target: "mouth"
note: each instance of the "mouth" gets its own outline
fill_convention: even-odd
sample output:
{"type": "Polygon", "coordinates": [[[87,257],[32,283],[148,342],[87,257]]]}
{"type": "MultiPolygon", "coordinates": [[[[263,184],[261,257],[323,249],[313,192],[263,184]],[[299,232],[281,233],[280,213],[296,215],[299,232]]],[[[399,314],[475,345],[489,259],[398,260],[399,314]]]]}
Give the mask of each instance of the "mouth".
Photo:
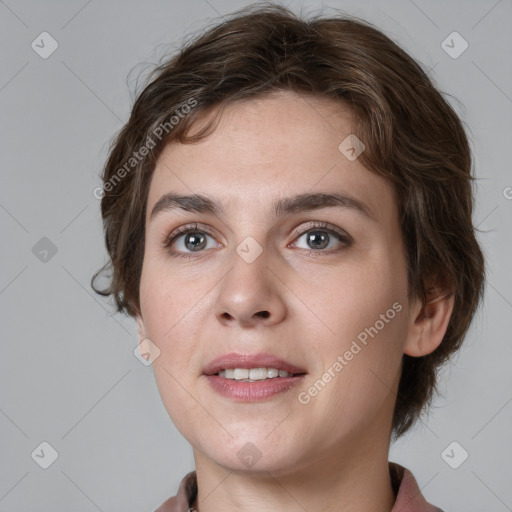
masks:
{"type": "Polygon", "coordinates": [[[300,380],[307,374],[306,370],[284,360],[269,354],[260,354],[252,355],[231,353],[220,357],[211,362],[205,369],[203,373],[213,390],[223,396],[236,401],[249,402],[267,399],[288,390],[297,385],[300,380]]]}
{"type": "Polygon", "coordinates": [[[298,375],[307,374],[306,370],[278,357],[271,354],[262,353],[258,354],[246,354],[230,353],[221,356],[213,360],[204,368],[203,373],[208,376],[216,375],[220,377],[232,380],[247,380],[258,381],[268,379],[285,378],[298,375]]]}

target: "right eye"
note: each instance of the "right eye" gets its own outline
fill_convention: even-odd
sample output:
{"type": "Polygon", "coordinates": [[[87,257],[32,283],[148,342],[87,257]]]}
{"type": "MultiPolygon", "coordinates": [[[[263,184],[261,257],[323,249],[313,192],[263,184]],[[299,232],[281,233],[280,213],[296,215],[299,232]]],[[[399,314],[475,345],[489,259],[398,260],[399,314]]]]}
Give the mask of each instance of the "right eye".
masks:
{"type": "Polygon", "coordinates": [[[215,240],[209,230],[205,229],[199,229],[197,225],[185,226],[179,228],[169,235],[166,240],[165,245],[173,256],[188,257],[192,257],[193,254],[201,252],[202,250],[215,248],[221,246],[215,240]]]}

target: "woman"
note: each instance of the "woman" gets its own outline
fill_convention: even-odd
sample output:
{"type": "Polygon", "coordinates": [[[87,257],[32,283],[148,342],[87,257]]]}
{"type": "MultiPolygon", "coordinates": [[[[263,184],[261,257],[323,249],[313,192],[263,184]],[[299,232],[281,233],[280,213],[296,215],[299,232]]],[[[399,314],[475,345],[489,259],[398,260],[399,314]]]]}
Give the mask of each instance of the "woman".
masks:
{"type": "Polygon", "coordinates": [[[439,510],[425,501],[411,472],[387,460],[391,439],[404,435],[432,399],[438,368],[460,347],[482,294],[485,264],[472,227],[471,155],[461,121],[418,65],[382,33],[363,22],[342,17],[302,20],[283,7],[267,5],[247,8],[205,32],[160,66],[135,102],[130,119],[114,141],[104,172],[102,212],[113,274],[109,288],[98,293],[114,295],[118,309],[137,319],[142,357],[151,361],[162,400],[174,423],[193,448],[196,470],[184,478],[177,495],[160,506],[157,511],[270,510],[344,510],[429,512],[439,510]]]}

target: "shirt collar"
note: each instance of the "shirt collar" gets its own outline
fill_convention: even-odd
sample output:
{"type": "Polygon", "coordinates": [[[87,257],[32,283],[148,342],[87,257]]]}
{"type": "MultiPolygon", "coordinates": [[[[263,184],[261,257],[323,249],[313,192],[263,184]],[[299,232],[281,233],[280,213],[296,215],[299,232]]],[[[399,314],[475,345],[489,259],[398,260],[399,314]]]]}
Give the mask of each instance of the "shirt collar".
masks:
{"type": "MultiPolygon", "coordinates": [[[[413,475],[409,470],[395,463],[389,463],[389,469],[392,483],[396,498],[395,503],[391,512],[443,512],[442,510],[428,503],[423,496],[413,475]]],[[[180,484],[176,496],[170,498],[163,503],[155,512],[192,512],[192,508],[197,496],[197,480],[195,471],[192,471],[183,478],[180,484]]]]}

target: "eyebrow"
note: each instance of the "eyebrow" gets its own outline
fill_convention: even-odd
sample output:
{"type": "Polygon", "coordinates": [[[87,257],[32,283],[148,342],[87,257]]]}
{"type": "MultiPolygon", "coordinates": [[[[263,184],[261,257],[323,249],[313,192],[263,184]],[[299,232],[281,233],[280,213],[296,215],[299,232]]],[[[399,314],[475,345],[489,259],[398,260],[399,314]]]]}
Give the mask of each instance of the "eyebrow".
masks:
{"type": "MultiPolygon", "coordinates": [[[[369,207],[361,201],[348,195],[339,193],[304,193],[276,200],[273,205],[273,208],[275,217],[280,217],[288,214],[311,211],[330,207],[345,208],[354,210],[364,215],[370,219],[376,220],[369,207]]],[[[220,216],[224,211],[220,203],[202,195],[197,194],[187,195],[183,195],[172,193],[166,193],[156,203],[151,212],[150,221],[159,213],[179,209],[191,212],[211,214],[220,216]]]]}

